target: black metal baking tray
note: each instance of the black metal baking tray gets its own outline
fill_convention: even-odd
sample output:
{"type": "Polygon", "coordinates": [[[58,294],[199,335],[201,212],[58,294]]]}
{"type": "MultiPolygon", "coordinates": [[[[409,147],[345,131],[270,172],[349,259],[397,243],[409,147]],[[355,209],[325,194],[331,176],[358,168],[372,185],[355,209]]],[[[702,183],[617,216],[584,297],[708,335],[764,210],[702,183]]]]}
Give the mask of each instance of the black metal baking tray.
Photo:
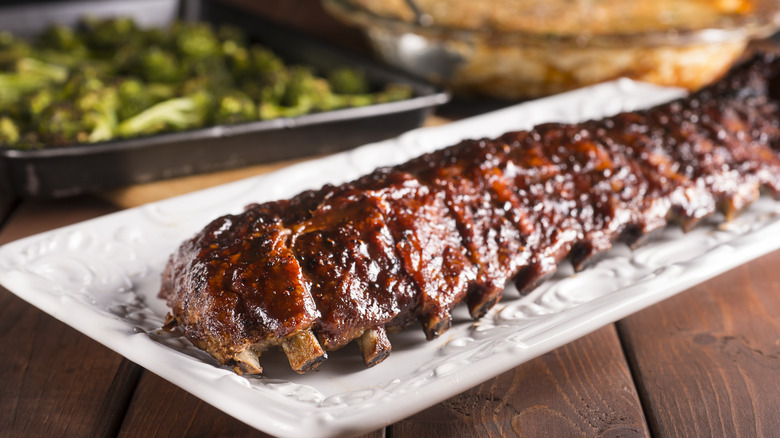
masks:
{"type": "Polygon", "coordinates": [[[255,40],[270,48],[287,61],[306,64],[324,70],[347,65],[362,68],[371,81],[380,84],[391,82],[408,84],[414,89],[414,97],[401,101],[311,114],[298,117],[210,127],[202,129],[93,144],[34,150],[0,149],[0,190],[19,197],[38,198],[63,197],[98,191],[114,187],[281,160],[334,152],[393,137],[419,126],[435,107],[448,101],[450,95],[423,81],[322,43],[290,30],[249,15],[217,1],[129,0],[120,1],[89,0],[17,4],[0,8],[0,30],[9,30],[20,34],[33,35],[52,22],[71,24],[85,14],[133,16],[142,26],[164,25],[176,18],[198,19],[215,23],[229,23],[242,28],[255,40]]]}

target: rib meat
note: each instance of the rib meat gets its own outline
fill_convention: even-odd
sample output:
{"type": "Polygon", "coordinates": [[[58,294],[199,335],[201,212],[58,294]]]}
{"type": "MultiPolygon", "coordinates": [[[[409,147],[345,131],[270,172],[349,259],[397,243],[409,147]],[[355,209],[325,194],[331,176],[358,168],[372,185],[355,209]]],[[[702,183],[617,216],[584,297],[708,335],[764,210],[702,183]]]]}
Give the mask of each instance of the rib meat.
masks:
{"type": "Polygon", "coordinates": [[[179,325],[194,344],[240,372],[261,373],[258,356],[273,345],[283,348],[296,372],[310,371],[326,358],[326,353],[357,339],[367,366],[380,362],[391,352],[387,334],[418,322],[430,340],[449,328],[452,308],[463,301],[475,319],[485,314],[500,298],[506,284],[513,280],[524,293],[554,272],[567,255],[577,270],[621,238],[633,246],[671,220],[688,229],[719,210],[728,220],[756,199],[762,189],[777,197],[780,192],[780,132],[778,102],[780,95],[780,61],[768,56],[760,56],[732,71],[725,79],[690,96],[651,109],[578,124],[544,124],[527,131],[511,132],[495,139],[471,140],[419,157],[398,166],[382,168],[352,182],[305,192],[291,199],[246,206],[245,212],[219,217],[173,253],[164,274],[160,295],[172,309],[171,324],[179,325]]]}

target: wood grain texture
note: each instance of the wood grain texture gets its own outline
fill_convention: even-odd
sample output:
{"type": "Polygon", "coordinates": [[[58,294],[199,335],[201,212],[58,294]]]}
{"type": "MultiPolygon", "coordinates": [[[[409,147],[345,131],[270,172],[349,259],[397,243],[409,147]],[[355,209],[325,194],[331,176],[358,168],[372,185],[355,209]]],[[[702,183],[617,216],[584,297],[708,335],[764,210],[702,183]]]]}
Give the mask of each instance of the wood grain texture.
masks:
{"type": "MultiPolygon", "coordinates": [[[[4,289],[0,288],[0,351],[2,355],[0,371],[0,436],[57,436],[90,437],[113,436],[117,430],[141,372],[141,368],[35,308],[4,289]]],[[[0,234],[0,243],[114,211],[104,203],[83,199],[47,203],[25,202],[11,216],[0,234]],[[85,208],[71,209],[75,204],[85,208]]]]}
{"type": "Polygon", "coordinates": [[[116,207],[105,201],[86,196],[66,199],[46,200],[25,200],[18,205],[9,216],[0,233],[0,245],[31,235],[83,221],[117,211],[116,207]]]}
{"type": "MultiPolygon", "coordinates": [[[[149,437],[221,437],[268,438],[268,435],[253,428],[195,397],[152,373],[147,371],[143,374],[118,436],[122,438],[149,437]]],[[[380,430],[363,436],[363,438],[384,438],[384,430],[380,430]]]]}
{"type": "Polygon", "coordinates": [[[391,433],[392,438],[427,436],[465,437],[546,436],[575,437],[581,436],[642,437],[648,436],[648,431],[628,367],[621,352],[614,326],[607,327],[527,363],[392,426],[391,433]]]}
{"type": "Polygon", "coordinates": [[[3,365],[0,369],[0,431],[2,436],[31,436],[92,437],[113,436],[121,421],[125,407],[135,386],[141,368],[126,361],[120,356],[24,302],[0,287],[0,349],[3,353],[3,365]]]}
{"type": "Polygon", "coordinates": [[[651,430],[658,436],[693,437],[780,437],[780,278],[778,274],[780,250],[697,286],[660,304],[644,310],[618,323],[618,327],[637,381],[651,430]]]}

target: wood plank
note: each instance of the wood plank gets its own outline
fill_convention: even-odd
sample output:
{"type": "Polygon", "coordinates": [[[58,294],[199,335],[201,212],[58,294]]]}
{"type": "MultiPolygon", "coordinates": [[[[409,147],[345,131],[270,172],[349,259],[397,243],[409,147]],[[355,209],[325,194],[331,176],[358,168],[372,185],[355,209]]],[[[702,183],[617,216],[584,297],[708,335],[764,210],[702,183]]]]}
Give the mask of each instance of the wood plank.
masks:
{"type": "Polygon", "coordinates": [[[7,436],[86,436],[92,437],[111,436],[117,430],[141,369],[104,347],[24,302],[4,289],[0,287],[0,351],[4,352],[0,371],[0,430],[7,436]]]}
{"type": "Polygon", "coordinates": [[[117,211],[116,207],[104,201],[90,197],[78,197],[74,198],[49,200],[25,200],[13,211],[0,232],[0,245],[31,235],[90,219],[117,211]]]}
{"type": "Polygon", "coordinates": [[[610,325],[572,343],[555,350],[392,426],[389,434],[395,438],[426,436],[471,436],[492,437],[515,436],[613,436],[634,437],[649,436],[642,410],[614,326],[610,325]]]}
{"type": "MultiPolygon", "coordinates": [[[[140,376],[141,368],[28,304],[5,289],[0,288],[0,350],[3,356],[0,368],[0,431],[6,436],[113,436],[118,428],[137,381],[140,376]]],[[[14,212],[0,234],[1,243],[110,212],[114,209],[99,201],[83,199],[48,202],[24,202],[14,212]]]]}
{"type": "MultiPolygon", "coordinates": [[[[138,386],[119,434],[120,438],[146,437],[153,436],[164,437],[168,436],[183,437],[212,437],[239,436],[243,438],[268,438],[268,435],[253,428],[195,397],[182,389],[169,383],[151,372],[145,371],[138,386]]],[[[384,438],[384,429],[361,436],[365,438],[384,438]]]]}
{"type": "Polygon", "coordinates": [[[642,311],[622,321],[618,325],[646,410],[651,431],[657,436],[696,437],[777,437],[780,430],[780,278],[777,267],[780,263],[780,250],[697,286],[660,304],[642,311]]]}

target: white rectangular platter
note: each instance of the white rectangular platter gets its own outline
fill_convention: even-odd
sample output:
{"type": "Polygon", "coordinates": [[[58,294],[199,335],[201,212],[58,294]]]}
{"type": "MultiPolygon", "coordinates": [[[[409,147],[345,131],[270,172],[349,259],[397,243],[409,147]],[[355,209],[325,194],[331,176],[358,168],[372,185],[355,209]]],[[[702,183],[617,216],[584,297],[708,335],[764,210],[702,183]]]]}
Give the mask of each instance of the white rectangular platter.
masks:
{"type": "Polygon", "coordinates": [[[670,226],[659,238],[633,252],[618,246],[596,265],[574,276],[569,266],[562,266],[556,277],[522,299],[510,286],[501,302],[479,322],[470,321],[464,308],[456,310],[453,327],[438,340],[426,342],[421,330],[410,329],[390,337],[394,351],[385,362],[366,370],[354,345],[336,352],[315,372],[301,376],[290,371],[281,352],[267,352],[261,359],[267,374],[261,377],[240,377],[188,343],[181,335],[160,331],[168,309],[157,296],[161,272],[170,253],[183,241],[219,215],[240,212],[247,203],[290,197],[306,189],[351,180],[380,166],[397,164],[425,152],[450,145],[466,138],[492,137],[547,121],[575,122],[657,104],[682,95],[681,91],[621,80],[519,105],[439,127],[420,128],[396,138],[264,175],[124,211],[16,241],[0,248],[0,283],[20,297],[144,367],[241,420],[270,434],[281,436],[343,436],[375,430],[406,417],[636,311],[660,301],[724,271],[780,247],[780,203],[764,198],[727,226],[708,222],[687,235],[670,226]]]}

